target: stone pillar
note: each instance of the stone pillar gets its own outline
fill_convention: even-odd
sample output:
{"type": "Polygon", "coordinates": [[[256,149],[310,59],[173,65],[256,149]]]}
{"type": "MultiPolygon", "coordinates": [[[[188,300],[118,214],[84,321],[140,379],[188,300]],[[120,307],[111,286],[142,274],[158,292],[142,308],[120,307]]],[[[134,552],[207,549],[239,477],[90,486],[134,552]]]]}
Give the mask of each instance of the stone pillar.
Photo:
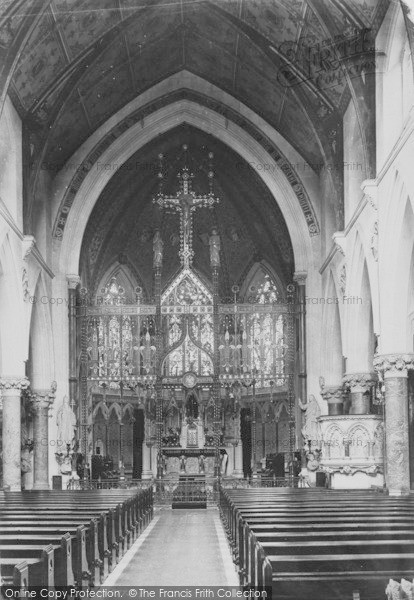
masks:
{"type": "Polygon", "coordinates": [[[148,446],[144,440],[142,447],[142,479],[152,479],[153,474],[151,468],[151,446],[148,446]]]}
{"type": "Polygon", "coordinates": [[[370,391],[375,382],[373,373],[350,373],[345,375],[343,379],[344,387],[350,390],[351,404],[349,414],[370,414],[370,391]]]}
{"type": "Polygon", "coordinates": [[[49,409],[55,398],[56,382],[52,382],[51,386],[49,390],[34,390],[31,395],[31,408],[33,416],[33,430],[34,452],[33,467],[34,465],[33,486],[33,490],[44,490],[49,489],[49,436],[48,432],[49,426],[48,420],[49,418],[49,409]]]}
{"type": "Polygon", "coordinates": [[[343,415],[343,405],[344,395],[342,385],[340,386],[324,386],[321,390],[321,394],[324,400],[328,402],[328,415],[332,416],[343,415]]]}
{"type": "Polygon", "coordinates": [[[243,450],[242,441],[240,438],[237,445],[234,446],[234,464],[233,477],[238,478],[243,478],[243,450]]]}
{"type": "Polygon", "coordinates": [[[234,467],[232,475],[236,478],[243,478],[243,449],[241,436],[240,421],[240,408],[236,412],[234,423],[234,429],[235,437],[233,445],[234,449],[234,467]]]}
{"type": "MultiPolygon", "coordinates": [[[[77,287],[80,283],[80,277],[77,275],[67,275],[68,289],[68,300],[69,304],[68,308],[69,324],[69,397],[71,402],[74,402],[78,395],[77,391],[78,383],[77,360],[78,353],[77,348],[77,334],[76,311],[76,291],[77,287]]],[[[77,411],[77,407],[75,408],[75,415],[77,411]]]]}
{"type": "Polygon", "coordinates": [[[24,377],[4,376],[0,378],[0,388],[2,393],[3,409],[2,435],[3,457],[3,487],[7,488],[11,491],[21,491],[21,392],[29,387],[29,380],[24,377]]]}
{"type": "Polygon", "coordinates": [[[383,373],[385,386],[385,451],[386,473],[386,485],[390,496],[408,495],[410,490],[409,452],[408,387],[407,383],[408,369],[414,369],[414,354],[399,355],[393,354],[377,356],[374,360],[374,368],[383,373]]]}
{"type": "MultiPolygon", "coordinates": [[[[297,285],[297,298],[299,305],[298,340],[299,344],[298,351],[298,393],[303,402],[306,402],[307,394],[307,377],[306,354],[306,284],[307,272],[295,272],[293,278],[297,285]]],[[[301,439],[301,421],[302,417],[300,408],[296,405],[296,435],[297,439],[301,439]]]]}

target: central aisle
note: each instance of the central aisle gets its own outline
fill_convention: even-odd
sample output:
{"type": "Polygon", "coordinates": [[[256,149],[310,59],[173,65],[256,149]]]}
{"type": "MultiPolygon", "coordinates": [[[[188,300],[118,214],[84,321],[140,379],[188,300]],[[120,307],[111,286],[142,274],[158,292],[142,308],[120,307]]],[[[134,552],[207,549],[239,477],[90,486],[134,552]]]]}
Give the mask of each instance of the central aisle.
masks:
{"type": "Polygon", "coordinates": [[[155,514],[152,522],[142,536],[138,539],[103,585],[138,586],[238,586],[238,580],[232,560],[221,521],[217,509],[182,510],[160,509],[155,514]]]}

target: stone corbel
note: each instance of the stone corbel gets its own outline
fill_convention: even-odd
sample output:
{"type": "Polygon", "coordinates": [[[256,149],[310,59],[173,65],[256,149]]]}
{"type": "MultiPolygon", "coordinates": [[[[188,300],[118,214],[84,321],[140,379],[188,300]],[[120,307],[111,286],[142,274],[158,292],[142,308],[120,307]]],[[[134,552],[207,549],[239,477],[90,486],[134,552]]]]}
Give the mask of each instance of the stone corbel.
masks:
{"type": "Polygon", "coordinates": [[[22,240],[22,258],[25,262],[26,261],[32,253],[36,245],[36,241],[33,235],[25,235],[23,239],[22,240]]]}
{"type": "Polygon", "coordinates": [[[346,237],[344,233],[345,232],[335,232],[332,237],[332,238],[334,242],[335,246],[342,256],[345,257],[346,253],[346,237]]]}
{"type": "Polygon", "coordinates": [[[361,187],[365,198],[374,211],[377,211],[378,207],[378,201],[377,203],[378,195],[378,189],[377,184],[375,180],[366,180],[362,182],[361,187]]]}

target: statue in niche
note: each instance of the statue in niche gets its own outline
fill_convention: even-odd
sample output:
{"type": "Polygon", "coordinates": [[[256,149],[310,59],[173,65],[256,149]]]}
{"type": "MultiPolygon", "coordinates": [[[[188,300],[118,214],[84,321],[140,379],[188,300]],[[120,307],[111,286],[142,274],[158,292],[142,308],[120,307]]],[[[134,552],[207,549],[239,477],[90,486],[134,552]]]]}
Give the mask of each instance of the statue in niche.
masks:
{"type": "Polygon", "coordinates": [[[194,394],[190,394],[187,400],[186,405],[186,417],[189,418],[189,417],[193,419],[193,420],[197,420],[199,416],[199,408],[197,399],[194,394]]]}
{"type": "Polygon", "coordinates": [[[63,399],[62,404],[57,413],[56,422],[58,429],[58,433],[57,437],[60,447],[64,449],[68,447],[72,448],[76,438],[77,420],[75,415],[69,403],[68,397],[66,395],[63,399]]]}
{"type": "Polygon", "coordinates": [[[199,465],[199,472],[200,474],[204,474],[205,472],[205,459],[204,454],[201,454],[198,459],[199,465]]]}
{"type": "Polygon", "coordinates": [[[318,418],[321,413],[319,405],[314,395],[309,395],[307,403],[304,404],[300,399],[297,400],[302,411],[305,411],[305,420],[301,431],[305,443],[309,450],[319,447],[320,439],[320,428],[318,418]]]}
{"type": "Polygon", "coordinates": [[[157,230],[154,236],[153,241],[153,266],[156,267],[161,267],[162,265],[163,253],[163,242],[159,231],[157,230]]]}
{"type": "Polygon", "coordinates": [[[221,454],[221,474],[224,475],[226,474],[227,468],[228,459],[228,455],[226,450],[223,450],[221,454]]]}
{"type": "Polygon", "coordinates": [[[204,447],[205,441],[205,436],[201,416],[200,418],[198,399],[194,393],[190,393],[187,398],[187,400],[183,408],[183,421],[181,429],[180,442],[180,446],[183,448],[192,447],[196,447],[200,448],[204,447]]]}
{"type": "Polygon", "coordinates": [[[209,239],[210,255],[210,261],[212,267],[220,266],[220,237],[216,229],[214,228],[211,235],[209,239]]]}

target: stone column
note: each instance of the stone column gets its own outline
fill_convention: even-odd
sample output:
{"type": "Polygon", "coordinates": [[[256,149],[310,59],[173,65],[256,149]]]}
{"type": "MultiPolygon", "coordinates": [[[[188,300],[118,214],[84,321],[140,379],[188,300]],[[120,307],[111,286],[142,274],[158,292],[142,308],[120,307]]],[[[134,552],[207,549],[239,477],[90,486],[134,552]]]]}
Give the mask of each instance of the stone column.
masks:
{"type": "Polygon", "coordinates": [[[377,356],[374,360],[374,368],[383,373],[385,386],[385,451],[386,473],[386,485],[390,496],[408,495],[410,490],[409,451],[408,391],[407,381],[408,369],[414,369],[414,354],[399,355],[393,354],[377,356]]]}
{"type": "Polygon", "coordinates": [[[374,375],[370,373],[347,373],[343,379],[344,387],[350,390],[351,404],[349,414],[370,414],[370,391],[375,382],[374,375]]]}
{"type": "Polygon", "coordinates": [[[242,440],[240,439],[234,447],[234,470],[232,474],[234,478],[243,478],[243,451],[242,440]]]}
{"type": "MultiPolygon", "coordinates": [[[[306,284],[307,272],[295,272],[293,278],[297,285],[297,298],[299,305],[298,340],[299,344],[298,351],[298,384],[299,398],[301,398],[303,402],[306,402],[307,396],[307,377],[306,354],[306,284]]],[[[301,439],[301,420],[302,418],[301,411],[298,405],[296,407],[296,433],[297,439],[301,439]]]]}
{"type": "Polygon", "coordinates": [[[234,426],[235,437],[233,445],[234,449],[234,469],[232,475],[236,478],[243,478],[243,449],[241,436],[240,423],[240,409],[238,409],[236,413],[235,419],[234,426]]]}
{"type": "MultiPolygon", "coordinates": [[[[77,334],[76,311],[76,291],[77,287],[80,283],[80,279],[79,275],[67,275],[68,289],[68,300],[69,304],[68,308],[69,326],[69,397],[72,402],[78,397],[77,389],[78,385],[77,358],[77,334]]],[[[74,413],[77,414],[77,406],[74,413]]]]}
{"type": "Polygon", "coordinates": [[[12,376],[4,376],[0,378],[0,388],[2,393],[3,409],[2,436],[3,458],[3,487],[7,488],[11,491],[21,491],[21,394],[23,390],[27,389],[29,385],[29,381],[26,377],[12,376]]]}
{"type": "Polygon", "coordinates": [[[324,386],[321,390],[321,394],[324,400],[328,402],[328,415],[343,415],[343,405],[344,395],[342,385],[340,386],[324,386]]]}
{"type": "Polygon", "coordinates": [[[33,428],[34,456],[33,463],[34,467],[33,490],[44,490],[49,489],[49,437],[48,431],[49,427],[48,421],[49,417],[49,409],[55,398],[56,386],[56,382],[52,382],[51,386],[49,390],[34,390],[31,395],[31,408],[33,416],[33,428]]]}
{"type": "Polygon", "coordinates": [[[151,447],[143,440],[142,451],[142,479],[152,479],[151,460],[151,447]]]}

